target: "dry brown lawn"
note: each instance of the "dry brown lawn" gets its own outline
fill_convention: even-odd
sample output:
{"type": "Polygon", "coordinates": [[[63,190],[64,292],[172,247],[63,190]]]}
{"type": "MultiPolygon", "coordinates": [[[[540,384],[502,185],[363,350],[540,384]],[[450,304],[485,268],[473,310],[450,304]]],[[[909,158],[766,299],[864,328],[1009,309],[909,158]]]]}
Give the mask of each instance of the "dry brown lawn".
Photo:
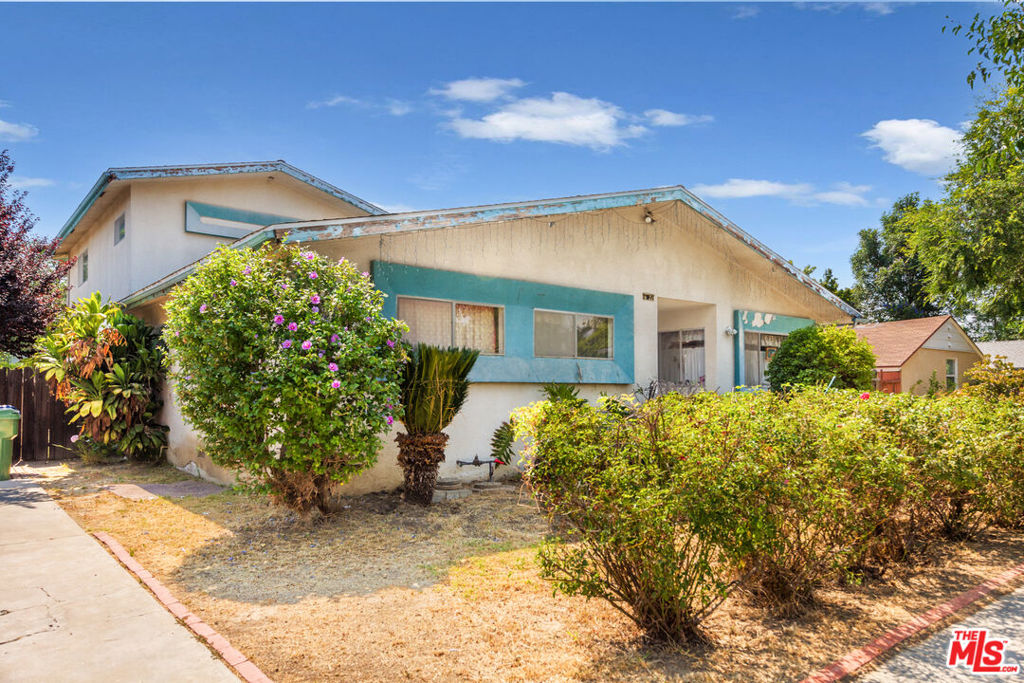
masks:
{"type": "Polygon", "coordinates": [[[774,619],[734,595],[707,623],[715,645],[704,652],[646,646],[629,621],[602,602],[556,596],[539,576],[534,562],[535,546],[546,531],[546,523],[526,497],[511,493],[475,494],[470,498],[425,509],[406,505],[390,494],[352,498],[351,507],[311,527],[258,496],[231,491],[204,498],[126,501],[102,489],[108,483],[169,482],[183,477],[170,468],[123,465],[102,467],[73,464],[36,471],[44,486],[85,530],[110,532],[194,612],[219,631],[270,676],[279,681],[392,681],[396,680],[537,681],[719,681],[794,681],[911,617],[1024,560],[1024,534],[992,532],[979,542],[951,545],[931,562],[870,585],[823,590],[820,607],[798,619],[774,619]]]}

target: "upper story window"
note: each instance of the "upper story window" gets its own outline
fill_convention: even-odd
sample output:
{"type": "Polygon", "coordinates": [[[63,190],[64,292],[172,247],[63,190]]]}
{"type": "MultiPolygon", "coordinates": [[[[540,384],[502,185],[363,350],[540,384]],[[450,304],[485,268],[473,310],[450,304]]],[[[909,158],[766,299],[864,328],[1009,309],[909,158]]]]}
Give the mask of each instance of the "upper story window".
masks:
{"type": "Polygon", "coordinates": [[[951,359],[946,359],[946,385],[948,390],[955,390],[957,387],[957,360],[953,358],[951,359]]]}
{"type": "Polygon", "coordinates": [[[125,214],[121,214],[114,222],[114,243],[115,245],[124,239],[126,232],[125,214]]]}
{"type": "Polygon", "coordinates": [[[612,317],[534,309],[534,355],[538,357],[561,358],[592,358],[609,359],[613,358],[613,334],[614,322],[612,317]]]}
{"type": "Polygon", "coordinates": [[[88,251],[86,250],[80,254],[78,264],[79,262],[79,274],[80,284],[84,284],[88,279],[88,251]]]}
{"type": "Polygon", "coordinates": [[[425,343],[443,347],[451,346],[475,349],[486,355],[502,355],[504,351],[504,308],[499,306],[460,302],[449,300],[430,299],[399,296],[397,300],[397,317],[407,323],[409,331],[405,338],[412,343],[425,343]]]}

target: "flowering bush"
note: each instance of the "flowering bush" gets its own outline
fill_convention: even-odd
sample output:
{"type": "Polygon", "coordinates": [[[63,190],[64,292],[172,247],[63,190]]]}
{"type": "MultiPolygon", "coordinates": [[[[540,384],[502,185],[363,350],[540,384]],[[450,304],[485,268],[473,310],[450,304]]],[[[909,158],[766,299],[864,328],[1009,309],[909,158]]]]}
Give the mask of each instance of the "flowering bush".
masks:
{"type": "Polygon", "coordinates": [[[103,303],[99,293],[95,293],[89,298],[80,300],[76,306],[66,309],[47,333],[37,341],[33,365],[44,377],[55,396],[66,405],[70,423],[78,423],[81,431],[73,440],[80,455],[88,462],[101,462],[117,456],[150,461],[158,459],[166,442],[167,427],[156,423],[156,415],[162,404],[158,396],[164,376],[163,349],[156,331],[137,318],[126,313],[117,304],[103,303]]]}
{"type": "Polygon", "coordinates": [[[335,263],[297,247],[266,245],[255,251],[220,248],[177,288],[167,307],[168,320],[163,333],[176,368],[173,374],[177,398],[184,416],[202,435],[207,453],[218,464],[244,469],[282,502],[306,514],[315,508],[327,513],[333,487],[375,463],[382,436],[393,422],[399,396],[399,379],[406,354],[400,340],[405,325],[381,315],[383,294],[346,259],[335,263]]]}

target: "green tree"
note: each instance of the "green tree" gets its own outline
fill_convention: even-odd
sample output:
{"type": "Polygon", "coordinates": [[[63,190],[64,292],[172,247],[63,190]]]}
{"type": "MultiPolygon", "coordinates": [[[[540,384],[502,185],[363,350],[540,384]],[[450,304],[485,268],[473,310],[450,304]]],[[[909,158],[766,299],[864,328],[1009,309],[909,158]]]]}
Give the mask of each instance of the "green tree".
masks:
{"type": "Polygon", "coordinates": [[[875,358],[869,343],[859,339],[853,329],[846,327],[816,325],[795,330],[784,340],[768,365],[766,373],[771,388],[776,391],[781,390],[787,385],[829,385],[836,389],[846,388],[867,390],[872,388],[875,358]]]}
{"type": "MultiPolygon", "coordinates": [[[[970,51],[982,60],[967,78],[972,87],[978,75],[986,82],[997,73],[1003,77],[1006,88],[986,100],[979,108],[963,137],[963,151],[955,169],[945,177],[944,196],[936,202],[926,202],[901,220],[901,228],[912,234],[912,245],[927,270],[926,288],[932,300],[948,300],[952,312],[964,317],[974,333],[985,338],[1011,338],[1024,334],[1024,213],[1024,103],[1024,15],[1018,2],[1007,2],[1005,11],[997,17],[976,17],[965,34],[976,43],[970,51]]],[[[956,26],[952,32],[959,33],[964,27],[956,26]]]]}
{"type": "Polygon", "coordinates": [[[926,288],[927,270],[910,245],[911,234],[901,220],[909,213],[916,211],[921,205],[919,194],[912,193],[897,200],[890,211],[882,214],[879,228],[868,228],[860,231],[858,248],[851,257],[850,261],[856,284],[854,288],[859,295],[859,310],[870,321],[890,321],[932,316],[944,313],[943,308],[930,300],[926,288]]]}
{"type": "MultiPolygon", "coordinates": [[[[818,281],[824,288],[842,300],[855,308],[859,309],[862,295],[861,291],[856,287],[845,288],[840,286],[838,279],[834,274],[831,268],[826,268],[818,281]]],[[[813,273],[817,270],[816,266],[808,265],[803,268],[803,272],[807,275],[813,277],[813,273]]]]}
{"type": "Polygon", "coordinates": [[[267,487],[276,499],[303,514],[330,512],[335,487],[376,463],[379,447],[397,412],[402,365],[406,355],[400,337],[405,325],[381,314],[384,295],[346,259],[336,262],[298,247],[266,245],[257,250],[219,248],[174,291],[163,336],[170,348],[175,392],[183,415],[202,435],[204,449],[217,464],[243,469],[257,482],[267,487]]]}
{"type": "Polygon", "coordinates": [[[407,433],[399,433],[396,439],[399,446],[398,461],[403,470],[406,500],[424,505],[431,504],[440,462],[445,460],[445,447],[449,437],[443,431],[457,415],[467,398],[470,384],[468,375],[479,356],[479,351],[454,348],[444,349],[420,343],[412,351],[410,359],[405,368],[401,390],[402,420],[407,433]]]}

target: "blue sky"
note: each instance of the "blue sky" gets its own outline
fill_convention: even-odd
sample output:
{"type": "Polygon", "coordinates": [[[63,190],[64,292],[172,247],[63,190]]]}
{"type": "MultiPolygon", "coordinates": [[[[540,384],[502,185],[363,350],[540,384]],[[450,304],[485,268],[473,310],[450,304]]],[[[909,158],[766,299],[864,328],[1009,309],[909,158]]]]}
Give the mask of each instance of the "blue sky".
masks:
{"type": "Polygon", "coordinates": [[[105,167],[281,159],[392,210],[426,209],[685,184],[748,231],[797,264],[832,268],[849,284],[849,259],[859,229],[877,224],[880,213],[905,192],[939,195],[936,179],[950,165],[959,129],[983,93],[969,90],[964,79],[972,64],[966,40],[940,31],[948,16],[961,20],[1000,8],[995,4],[804,3],[596,4],[224,4],[138,5],[0,4],[9,67],[0,78],[0,146],[10,149],[42,234],[54,235],[105,167]]]}

